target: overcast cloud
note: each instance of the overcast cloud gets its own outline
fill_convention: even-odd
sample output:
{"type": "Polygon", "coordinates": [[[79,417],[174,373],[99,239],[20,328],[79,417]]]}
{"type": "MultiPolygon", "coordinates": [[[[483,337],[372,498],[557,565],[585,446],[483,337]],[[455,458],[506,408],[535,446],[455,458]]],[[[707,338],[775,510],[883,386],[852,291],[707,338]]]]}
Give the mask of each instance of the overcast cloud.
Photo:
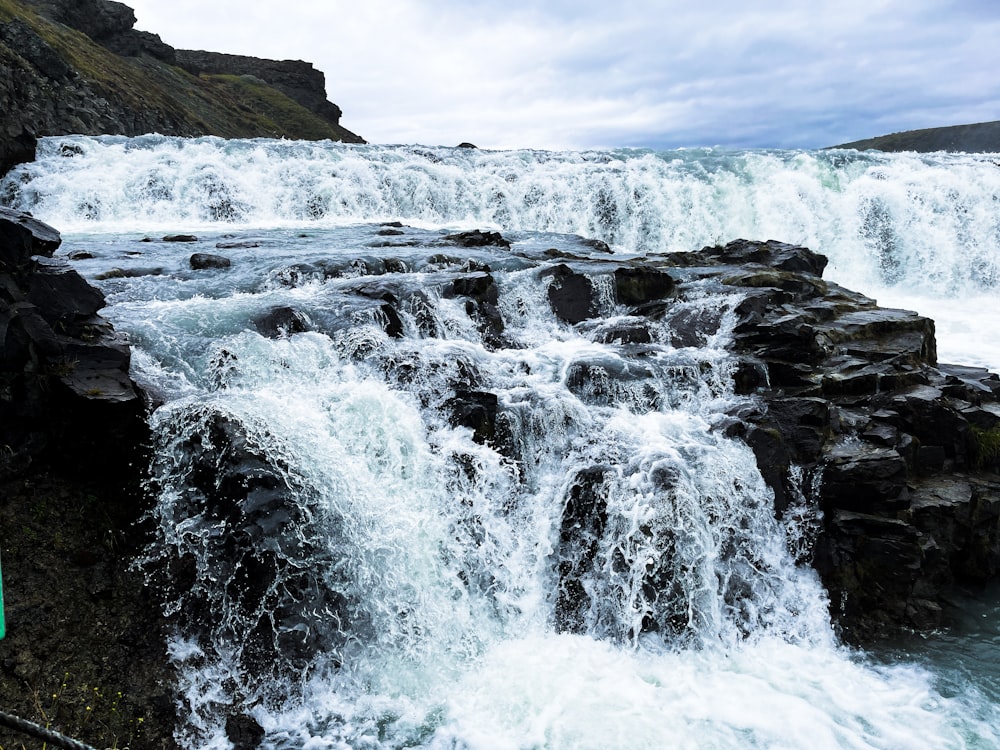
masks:
{"type": "Polygon", "coordinates": [[[814,148],[902,130],[1000,119],[1000,2],[990,0],[621,0],[617,3],[580,0],[306,0],[277,3],[272,0],[124,0],[137,11],[137,28],[155,32],[174,47],[309,61],[326,74],[328,97],[343,109],[342,124],[373,143],[456,144],[465,140],[487,148],[547,148],[724,146],[814,148]]]}

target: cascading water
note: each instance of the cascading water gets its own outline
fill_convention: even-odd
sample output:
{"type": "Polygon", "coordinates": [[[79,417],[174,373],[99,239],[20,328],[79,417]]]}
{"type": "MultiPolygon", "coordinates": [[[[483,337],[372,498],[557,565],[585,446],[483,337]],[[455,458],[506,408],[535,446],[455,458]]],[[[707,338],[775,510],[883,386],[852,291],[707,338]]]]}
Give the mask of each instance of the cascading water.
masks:
{"type": "Polygon", "coordinates": [[[181,674],[184,748],[227,748],[226,718],[241,713],[255,717],[272,748],[798,748],[997,747],[995,699],[969,682],[958,695],[936,689],[933,672],[906,662],[880,666],[837,645],[820,583],[805,561],[815,517],[806,476],[794,511],[778,520],[751,451],[719,428],[737,407],[725,348],[737,299],[689,293],[638,340],[610,294],[589,320],[571,326],[553,312],[548,295],[558,251],[591,252],[573,233],[605,240],[621,255],[690,249],[739,236],[767,236],[808,245],[831,256],[834,279],[868,292],[890,286],[927,298],[995,293],[998,273],[1000,171],[988,158],[804,152],[539,153],[149,137],[44,139],[38,162],[19,168],[0,185],[4,203],[29,211],[65,232],[64,252],[88,251],[75,265],[108,294],[107,317],[134,342],[134,376],[161,404],[151,416],[157,443],[151,472],[157,539],[139,565],[165,590],[176,629],[169,648],[181,674]],[[442,240],[442,228],[499,227],[515,246],[457,249],[442,240]],[[190,270],[190,251],[225,252],[234,262],[227,272],[190,270]],[[691,316],[714,322],[700,341],[687,341],[674,326],[691,316]],[[197,231],[194,245],[135,241],[151,234],[197,231]]]}

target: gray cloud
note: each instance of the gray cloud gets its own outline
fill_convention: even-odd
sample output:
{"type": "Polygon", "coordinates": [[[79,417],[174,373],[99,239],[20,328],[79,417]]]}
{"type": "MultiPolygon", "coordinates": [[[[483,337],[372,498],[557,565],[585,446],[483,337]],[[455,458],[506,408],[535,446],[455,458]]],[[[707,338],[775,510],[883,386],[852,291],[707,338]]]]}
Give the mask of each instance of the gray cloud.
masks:
{"type": "Polygon", "coordinates": [[[345,110],[344,123],[374,142],[456,143],[466,139],[487,147],[561,147],[726,145],[740,147],[817,147],[898,130],[1000,118],[1000,85],[994,73],[1000,66],[1000,5],[990,0],[813,0],[772,0],[768,2],[628,0],[615,4],[588,0],[437,0],[305,1],[282,7],[253,1],[217,0],[210,4],[174,0],[168,10],[154,0],[132,0],[141,28],[151,29],[176,46],[309,60],[327,73],[328,93],[345,110]]]}

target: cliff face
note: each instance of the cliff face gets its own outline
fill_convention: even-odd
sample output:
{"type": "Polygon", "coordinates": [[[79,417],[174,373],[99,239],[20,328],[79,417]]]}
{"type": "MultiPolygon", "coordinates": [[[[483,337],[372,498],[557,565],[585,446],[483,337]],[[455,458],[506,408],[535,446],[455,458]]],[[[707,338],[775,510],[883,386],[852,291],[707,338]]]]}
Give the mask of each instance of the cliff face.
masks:
{"type": "Polygon", "coordinates": [[[183,136],[216,135],[223,137],[279,137],[364,142],[360,137],[339,125],[341,110],[326,99],[324,74],[308,63],[175,50],[154,34],[135,30],[133,9],[112,0],[0,0],[0,174],[32,156],[35,136],[75,133],[137,135],[150,132],[183,136]]]}

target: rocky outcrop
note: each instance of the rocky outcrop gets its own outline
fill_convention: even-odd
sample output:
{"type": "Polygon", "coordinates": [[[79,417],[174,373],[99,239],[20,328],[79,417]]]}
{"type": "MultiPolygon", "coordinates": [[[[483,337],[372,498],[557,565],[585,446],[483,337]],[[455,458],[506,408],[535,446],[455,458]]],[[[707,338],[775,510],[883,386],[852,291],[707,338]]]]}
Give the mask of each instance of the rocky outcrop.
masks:
{"type": "Polygon", "coordinates": [[[334,125],[338,125],[342,112],[338,106],[327,100],[325,76],[310,63],[297,60],[269,60],[246,56],[200,51],[176,50],[176,60],[178,65],[194,75],[213,74],[223,74],[252,77],[263,81],[334,125]]]}
{"type": "Polygon", "coordinates": [[[919,152],[929,152],[944,151],[974,153],[1000,153],[1000,121],[989,122],[906,131],[842,144],[833,148],[865,150],[869,149],[892,152],[912,151],[919,152]]]}
{"type": "Polygon", "coordinates": [[[982,369],[937,364],[933,321],[911,312],[878,308],[874,301],[821,279],[826,259],[806,249],[780,243],[739,241],[671,259],[686,267],[683,273],[743,291],[733,346],[739,357],[737,388],[756,397],[757,407],[742,413],[728,429],[748,442],[756,453],[763,475],[775,492],[776,513],[801,512],[802,477],[814,481],[824,519],[812,559],[830,593],[832,610],[849,640],[862,641],[904,628],[927,629],[944,623],[948,597],[958,586],[975,587],[994,579],[1000,569],[1000,423],[1000,377],[982,369]]]}
{"type": "MultiPolygon", "coordinates": [[[[172,704],[169,692],[170,678],[158,609],[140,577],[127,568],[132,555],[141,546],[142,532],[134,525],[146,509],[141,484],[148,435],[144,405],[129,376],[130,351],[99,313],[104,297],[64,264],[49,259],[60,243],[58,232],[27,215],[0,208],[0,525],[2,529],[7,631],[0,668],[0,695],[5,708],[29,719],[42,720],[102,747],[131,736],[131,747],[171,747],[172,704]],[[100,711],[102,722],[88,722],[87,706],[100,711]]],[[[3,747],[21,745],[0,734],[3,747]]]]}
{"type": "Polygon", "coordinates": [[[183,136],[216,135],[224,137],[279,137],[364,142],[360,137],[339,125],[340,109],[326,99],[324,75],[305,62],[266,60],[198,52],[179,53],[154,34],[133,29],[135,15],[131,8],[111,0],[13,0],[0,7],[0,175],[16,164],[33,158],[35,139],[43,135],[82,134],[138,135],[152,132],[183,136]],[[180,57],[195,74],[177,67],[180,57]]]}

